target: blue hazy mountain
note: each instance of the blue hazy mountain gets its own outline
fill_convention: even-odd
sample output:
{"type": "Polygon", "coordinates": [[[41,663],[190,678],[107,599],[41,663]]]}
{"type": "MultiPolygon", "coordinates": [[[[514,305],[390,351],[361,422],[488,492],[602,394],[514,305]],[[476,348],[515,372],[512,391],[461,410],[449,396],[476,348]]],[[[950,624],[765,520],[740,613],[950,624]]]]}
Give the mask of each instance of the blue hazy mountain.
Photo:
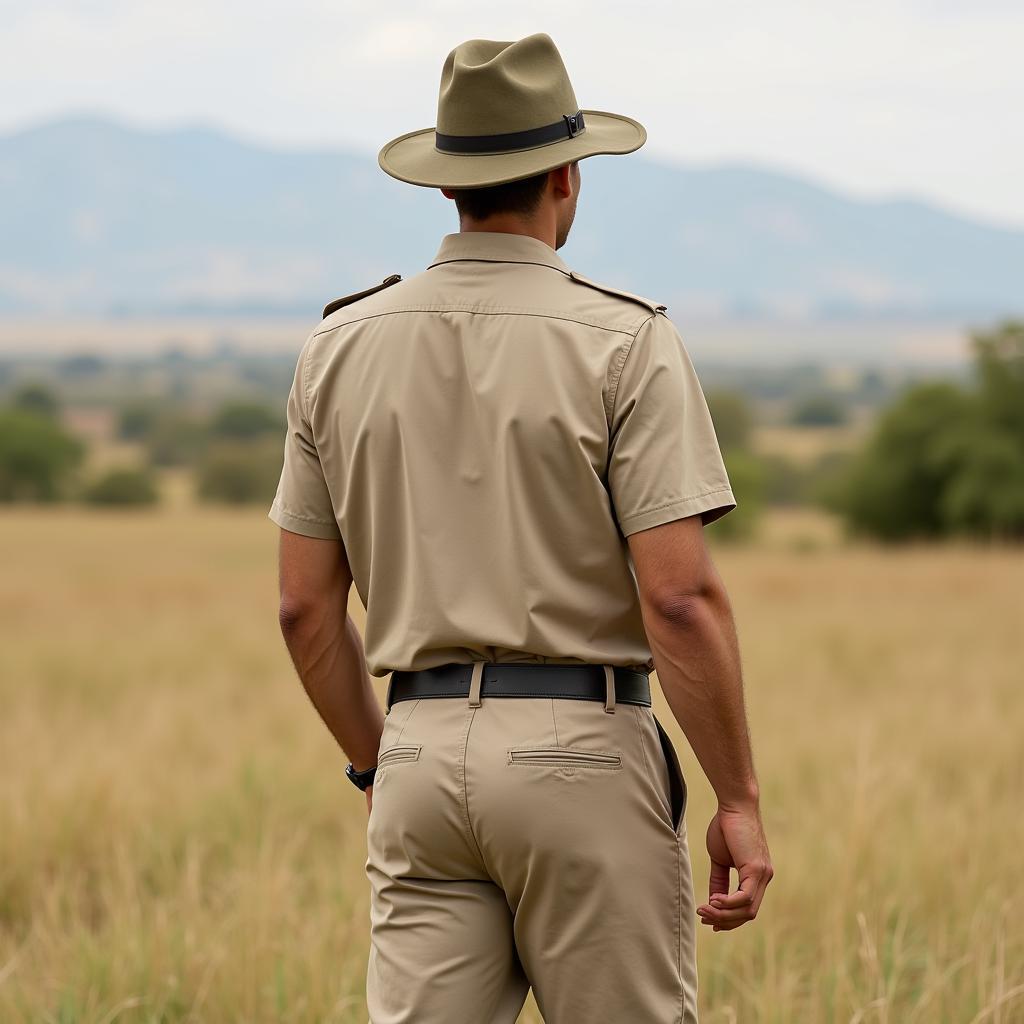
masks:
{"type": "MultiPolygon", "coordinates": [[[[330,298],[374,284],[393,271],[409,276],[429,264],[442,233],[457,230],[454,206],[437,191],[398,183],[379,170],[374,153],[273,150],[207,128],[147,132],[99,117],[56,120],[0,139],[0,314],[249,312],[311,315],[330,298]]],[[[582,188],[573,235],[560,255],[586,275],[653,297],[677,314],[735,317],[984,317],[1020,313],[1024,304],[1024,231],[978,223],[918,201],[862,201],[791,175],[735,164],[696,168],[653,162],[640,153],[624,157],[597,157],[581,162],[582,188]]]]}

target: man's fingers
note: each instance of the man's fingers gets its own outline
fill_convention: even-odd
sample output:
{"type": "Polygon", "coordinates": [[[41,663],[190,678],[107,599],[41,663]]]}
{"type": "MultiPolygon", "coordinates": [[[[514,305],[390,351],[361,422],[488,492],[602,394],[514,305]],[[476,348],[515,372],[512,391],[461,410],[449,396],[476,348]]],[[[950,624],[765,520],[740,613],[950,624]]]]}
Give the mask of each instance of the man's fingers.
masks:
{"type": "Polygon", "coordinates": [[[768,884],[771,880],[774,872],[770,865],[764,875],[755,896],[752,906],[752,914],[756,916],[762,901],[768,884]]]}
{"type": "Polygon", "coordinates": [[[728,894],[727,887],[712,894],[710,901],[711,905],[722,909],[745,908],[754,901],[757,890],[760,875],[749,873],[740,877],[739,887],[735,892],[728,894]]]}
{"type": "Polygon", "coordinates": [[[773,874],[771,867],[767,865],[754,871],[746,870],[741,879],[740,886],[733,894],[722,893],[714,894],[708,904],[697,909],[703,924],[711,926],[716,930],[730,930],[754,919],[759,909],[765,889],[773,874]]]}
{"type": "Polygon", "coordinates": [[[709,883],[709,899],[718,894],[728,893],[730,885],[730,865],[719,863],[712,859],[709,883]]]}

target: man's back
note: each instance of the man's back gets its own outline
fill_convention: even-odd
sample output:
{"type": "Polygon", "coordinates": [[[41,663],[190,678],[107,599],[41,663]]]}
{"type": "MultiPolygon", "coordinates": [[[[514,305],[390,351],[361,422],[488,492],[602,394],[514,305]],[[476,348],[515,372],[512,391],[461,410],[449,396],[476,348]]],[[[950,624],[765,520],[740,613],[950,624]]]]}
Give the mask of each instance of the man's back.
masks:
{"type": "Polygon", "coordinates": [[[289,428],[319,459],[302,460],[303,446],[291,447],[271,517],[287,529],[289,521],[323,525],[322,537],[343,537],[354,582],[366,609],[366,664],[373,675],[473,660],[603,663],[653,669],[625,536],[697,512],[710,523],[735,505],[700,385],[674,325],[657,303],[578,278],[553,248],[533,236],[487,231],[446,234],[435,259],[425,271],[337,309],[315,330],[300,354],[289,412],[289,428]]]}

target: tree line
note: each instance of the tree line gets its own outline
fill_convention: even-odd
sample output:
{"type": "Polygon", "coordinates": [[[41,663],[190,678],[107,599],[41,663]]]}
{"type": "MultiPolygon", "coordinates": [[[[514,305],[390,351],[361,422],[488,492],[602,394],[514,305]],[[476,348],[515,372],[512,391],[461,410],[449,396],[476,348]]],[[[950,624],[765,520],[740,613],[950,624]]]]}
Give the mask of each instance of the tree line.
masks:
{"type": "MultiPolygon", "coordinates": [[[[849,533],[888,542],[961,536],[1013,540],[1024,539],[1024,321],[1010,320],[971,335],[972,374],[964,384],[946,380],[916,381],[894,396],[875,417],[869,435],[855,451],[828,450],[808,465],[756,449],[756,408],[746,396],[734,391],[709,391],[707,398],[738,504],[735,510],[707,528],[723,540],[745,539],[755,534],[764,508],[770,505],[819,505],[840,517],[849,533]]],[[[197,498],[204,501],[269,503],[281,471],[285,425],[280,408],[254,399],[226,401],[204,414],[167,400],[127,401],[116,410],[116,438],[141,452],[136,463],[84,473],[87,445],[63,424],[59,399],[44,385],[28,383],[15,390],[0,408],[0,502],[77,500],[106,505],[152,505],[160,499],[159,474],[170,469],[190,473],[197,498]]],[[[842,427],[848,412],[836,396],[819,392],[797,397],[787,421],[799,427],[842,427]]]]}

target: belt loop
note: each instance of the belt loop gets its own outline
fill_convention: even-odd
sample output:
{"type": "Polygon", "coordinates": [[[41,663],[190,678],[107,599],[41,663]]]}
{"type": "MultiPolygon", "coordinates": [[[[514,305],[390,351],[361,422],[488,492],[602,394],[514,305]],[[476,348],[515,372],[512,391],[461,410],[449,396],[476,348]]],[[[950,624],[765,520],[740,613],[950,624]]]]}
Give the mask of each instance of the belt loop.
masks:
{"type": "Polygon", "coordinates": [[[473,666],[468,703],[469,707],[479,707],[481,704],[481,687],[483,671],[485,662],[481,660],[473,661],[473,666]]]}
{"type": "Polygon", "coordinates": [[[605,664],[604,669],[606,685],[606,694],[604,710],[609,713],[614,713],[616,706],[615,698],[616,696],[614,670],[611,665],[605,664]]]}

